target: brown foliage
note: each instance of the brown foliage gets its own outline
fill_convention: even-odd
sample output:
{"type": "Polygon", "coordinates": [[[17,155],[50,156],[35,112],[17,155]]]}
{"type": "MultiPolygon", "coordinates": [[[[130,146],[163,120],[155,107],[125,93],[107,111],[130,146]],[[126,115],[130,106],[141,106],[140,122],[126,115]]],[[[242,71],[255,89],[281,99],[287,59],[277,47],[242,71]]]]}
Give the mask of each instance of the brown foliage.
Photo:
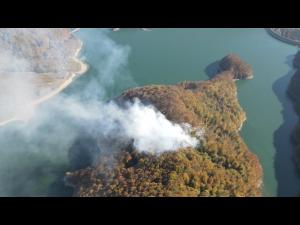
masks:
{"type": "Polygon", "coordinates": [[[252,66],[246,63],[240,58],[237,55],[233,54],[229,54],[220,61],[219,68],[220,66],[221,71],[230,71],[233,77],[233,79],[251,79],[253,76],[252,66]]]}
{"type": "Polygon", "coordinates": [[[168,86],[160,85],[155,85],[132,89],[123,93],[118,100],[123,101],[138,98],[144,103],[152,104],[170,120],[179,123],[185,122],[190,124],[194,127],[201,127],[205,129],[205,137],[198,149],[181,149],[175,152],[167,152],[160,155],[155,155],[140,153],[136,150],[127,148],[112,156],[101,156],[96,166],[77,171],[67,176],[69,182],[73,184],[76,196],[260,196],[261,189],[262,170],[256,156],[250,152],[239,135],[238,131],[245,119],[245,114],[238,102],[236,94],[237,90],[232,75],[227,71],[208,81],[200,82],[183,82],[177,85],[168,86]]]}

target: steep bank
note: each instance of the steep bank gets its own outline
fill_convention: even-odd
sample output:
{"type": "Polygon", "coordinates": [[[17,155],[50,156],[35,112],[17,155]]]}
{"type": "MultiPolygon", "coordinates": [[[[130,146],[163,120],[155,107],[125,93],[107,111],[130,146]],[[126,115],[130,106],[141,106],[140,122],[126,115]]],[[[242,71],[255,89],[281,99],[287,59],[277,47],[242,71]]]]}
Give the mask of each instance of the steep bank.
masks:
{"type": "MultiPolygon", "coordinates": [[[[239,130],[246,118],[245,113],[239,105],[237,97],[237,90],[235,82],[236,74],[240,74],[241,79],[247,78],[253,72],[245,74],[240,68],[245,68],[242,60],[237,61],[243,65],[239,66],[235,65],[228,70],[222,71],[211,80],[200,82],[183,82],[176,85],[152,85],[128,90],[115,100],[120,103],[138,98],[145,104],[152,104],[171,121],[178,123],[189,123],[194,128],[204,128],[205,134],[200,146],[196,148],[179,149],[175,152],[166,152],[159,155],[148,154],[139,152],[130,145],[123,146],[112,154],[104,155],[96,159],[96,164],[88,166],[88,162],[82,169],[66,174],[66,180],[68,184],[74,186],[74,196],[261,196],[262,169],[256,156],[249,151],[239,134],[239,130]]],[[[97,151],[97,143],[98,137],[84,137],[73,146],[69,153],[72,159],[81,158],[93,151],[97,151]]]]}

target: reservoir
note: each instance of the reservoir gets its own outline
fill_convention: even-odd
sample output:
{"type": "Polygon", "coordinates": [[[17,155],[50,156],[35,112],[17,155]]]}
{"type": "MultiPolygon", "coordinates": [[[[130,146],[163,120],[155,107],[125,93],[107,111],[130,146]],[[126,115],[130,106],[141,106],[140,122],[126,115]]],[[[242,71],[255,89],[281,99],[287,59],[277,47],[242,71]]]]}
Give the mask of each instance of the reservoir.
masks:
{"type": "MultiPolygon", "coordinates": [[[[185,80],[206,80],[214,73],[216,68],[214,63],[230,53],[234,53],[253,66],[254,80],[237,81],[239,102],[247,114],[247,120],[242,128],[241,135],[251,151],[258,156],[264,172],[264,196],[294,196],[300,193],[300,179],[292,159],[293,152],[290,137],[291,132],[297,121],[297,117],[285,92],[293,72],[291,61],[298,48],[281,42],[273,38],[263,29],[181,29],[153,29],[146,31],[139,29],[121,29],[116,32],[106,31],[109,41],[103,43],[100,29],[82,29],[75,34],[85,43],[80,55],[90,66],[90,70],[76,80],[59,95],[76,96],[82,100],[97,96],[104,99],[108,99],[118,95],[127,88],[152,84],[173,84],[185,80]],[[104,63],[114,63],[114,57],[107,61],[103,61],[104,53],[103,48],[108,48],[113,44],[118,58],[118,46],[127,57],[118,73],[112,81],[103,75],[104,63]],[[83,91],[93,82],[93,93],[83,91]],[[102,88],[97,88],[97,81],[102,88]]],[[[1,164],[0,182],[5,183],[0,190],[0,195],[36,195],[41,196],[68,195],[71,190],[65,190],[60,194],[63,185],[61,181],[64,171],[68,169],[67,151],[69,147],[68,135],[62,136],[59,132],[62,128],[66,134],[72,134],[78,129],[74,123],[64,116],[63,112],[53,110],[51,115],[47,115],[44,123],[39,125],[39,135],[30,136],[29,131],[36,129],[29,124],[23,125],[16,123],[10,124],[8,128],[0,129],[0,152],[2,161],[13,162],[1,164]],[[17,132],[26,126],[26,134],[17,132]],[[20,181],[16,185],[15,180],[20,177],[20,181]]],[[[45,107],[60,96],[57,96],[39,107],[45,107]]],[[[36,116],[33,120],[38,120],[40,109],[37,109],[36,116]]]]}

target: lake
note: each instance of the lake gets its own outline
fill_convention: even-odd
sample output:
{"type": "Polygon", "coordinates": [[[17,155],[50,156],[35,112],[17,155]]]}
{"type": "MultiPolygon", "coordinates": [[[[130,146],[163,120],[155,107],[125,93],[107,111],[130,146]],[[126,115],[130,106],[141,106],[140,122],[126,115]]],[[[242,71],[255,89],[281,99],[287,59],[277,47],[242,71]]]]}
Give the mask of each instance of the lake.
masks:
{"type": "MultiPolygon", "coordinates": [[[[185,80],[208,80],[211,71],[208,66],[230,53],[236,53],[248,63],[252,65],[254,72],[254,80],[237,81],[239,102],[247,114],[247,121],[244,125],[241,134],[251,151],[258,155],[264,171],[264,196],[296,196],[300,191],[300,181],[292,157],[293,152],[290,137],[291,132],[297,121],[297,117],[286,94],[286,90],[293,71],[291,64],[292,57],[297,52],[297,48],[273,39],[264,29],[187,29],[153,29],[149,31],[144,31],[140,29],[122,29],[117,32],[108,32],[107,35],[119,46],[128,49],[128,62],[124,65],[115,80],[105,86],[105,97],[101,90],[97,88],[97,81],[101,87],[103,64],[103,43],[98,29],[82,29],[75,34],[83,41],[84,45],[80,56],[90,64],[90,70],[75,81],[61,95],[76,95],[82,98],[89,98],[90,93],[84,93],[86,86],[96,82],[94,95],[107,99],[118,95],[124,90],[131,87],[152,84],[173,84],[185,80]]],[[[57,184],[67,166],[67,155],[66,150],[69,146],[64,137],[57,137],[55,130],[59,127],[54,122],[50,122],[42,126],[44,133],[38,137],[28,137],[23,134],[19,136],[11,129],[5,133],[5,137],[0,136],[0,154],[4,155],[1,148],[9,148],[18,153],[20,148],[28,149],[21,154],[20,158],[24,159],[22,169],[18,169],[18,177],[26,169],[26,165],[30,162],[37,162],[38,168],[43,168],[43,164],[48,166],[43,169],[33,169],[27,176],[38,173],[40,178],[32,180],[26,191],[22,190],[22,195],[49,195],[48,186],[57,184]],[[41,157],[40,151],[36,151],[33,158],[31,148],[37,149],[37,145],[44,150],[41,157]],[[53,148],[58,153],[56,157],[49,156],[53,148]],[[31,191],[31,186],[39,186],[31,191]],[[12,147],[9,141],[15,142],[12,147]],[[60,175],[55,177],[55,173],[60,175]]],[[[70,133],[77,129],[70,121],[66,120],[58,113],[56,122],[70,133]]],[[[5,152],[6,159],[11,159],[14,154],[5,152]]],[[[18,188],[9,194],[19,195],[18,188]]],[[[4,195],[10,191],[3,189],[0,194],[4,195]]],[[[7,171],[14,168],[2,166],[7,171]]],[[[13,123],[11,127],[21,126],[13,123]]],[[[45,103],[40,107],[45,107],[49,103],[45,103]]],[[[51,195],[58,195],[56,191],[51,195]]],[[[0,180],[9,179],[5,177],[0,180]]],[[[30,124],[25,126],[30,128],[30,124]]]]}

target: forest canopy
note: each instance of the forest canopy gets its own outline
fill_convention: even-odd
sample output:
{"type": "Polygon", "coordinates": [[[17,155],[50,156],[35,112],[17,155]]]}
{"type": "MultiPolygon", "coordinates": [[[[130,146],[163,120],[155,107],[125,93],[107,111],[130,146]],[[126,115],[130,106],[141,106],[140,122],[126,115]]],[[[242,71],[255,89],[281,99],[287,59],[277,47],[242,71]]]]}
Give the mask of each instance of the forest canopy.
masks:
{"type": "MultiPolygon", "coordinates": [[[[171,121],[178,123],[188,123],[194,128],[201,128],[205,130],[204,137],[200,140],[200,145],[195,148],[186,148],[171,152],[165,152],[159,155],[140,152],[131,145],[122,146],[119,150],[109,154],[100,154],[95,163],[85,167],[66,174],[66,182],[74,187],[74,196],[201,196],[261,196],[262,170],[257,157],[250,151],[238,133],[247,117],[238,102],[237,95],[237,89],[234,79],[233,70],[225,70],[208,81],[194,82],[185,81],[175,85],[152,85],[128,90],[114,100],[120,103],[126,101],[133,101],[136,97],[144,103],[153,105],[171,121]]],[[[70,156],[85,154],[89,151],[90,145],[81,145],[77,143],[70,150],[70,156]]],[[[91,143],[97,144],[97,136],[91,143]]],[[[91,141],[89,136],[86,141],[91,141]]],[[[236,68],[246,68],[242,66],[236,68]]]]}

